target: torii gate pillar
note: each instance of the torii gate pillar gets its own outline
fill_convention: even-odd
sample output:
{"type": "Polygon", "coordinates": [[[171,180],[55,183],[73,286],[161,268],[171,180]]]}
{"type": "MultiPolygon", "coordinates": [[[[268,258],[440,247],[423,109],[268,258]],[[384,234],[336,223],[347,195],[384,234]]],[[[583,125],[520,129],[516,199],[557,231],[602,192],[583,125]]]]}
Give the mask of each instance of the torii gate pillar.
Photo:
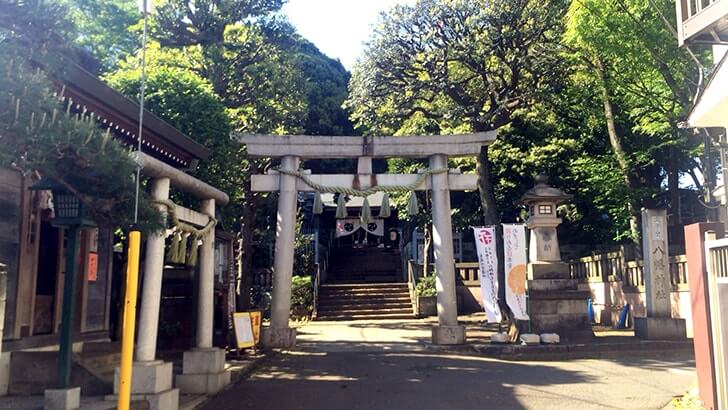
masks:
{"type": "MultiPolygon", "coordinates": [[[[463,344],[465,340],[465,327],[458,324],[457,315],[457,306],[452,233],[449,179],[447,174],[436,174],[431,176],[432,180],[432,204],[433,238],[436,273],[436,280],[438,325],[432,328],[432,340],[434,344],[442,345],[463,344]]],[[[431,169],[447,168],[447,157],[443,155],[432,155],[429,160],[431,169]]]]}
{"type": "MultiPolygon", "coordinates": [[[[289,318],[291,302],[291,286],[294,255],[294,243],[296,219],[297,198],[296,177],[290,175],[280,174],[280,182],[277,215],[275,248],[271,314],[270,326],[262,331],[263,344],[267,347],[274,348],[289,348],[295,346],[296,338],[296,329],[289,327],[289,318]]],[[[281,169],[296,171],[299,166],[299,157],[288,155],[281,158],[281,169]]]]}

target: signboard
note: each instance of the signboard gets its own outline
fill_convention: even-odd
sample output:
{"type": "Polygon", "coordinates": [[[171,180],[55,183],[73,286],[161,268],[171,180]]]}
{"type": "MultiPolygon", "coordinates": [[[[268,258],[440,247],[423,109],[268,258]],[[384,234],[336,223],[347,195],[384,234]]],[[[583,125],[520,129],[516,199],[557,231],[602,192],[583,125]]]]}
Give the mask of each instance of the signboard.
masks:
{"type": "Polygon", "coordinates": [[[238,349],[253,347],[257,345],[260,339],[261,319],[261,311],[251,311],[249,312],[237,312],[233,313],[233,325],[238,349]]]}
{"type": "Polygon", "coordinates": [[[98,266],[98,254],[93,252],[89,252],[87,259],[87,277],[89,282],[93,282],[97,280],[98,266]]]}
{"type": "Polygon", "coordinates": [[[497,270],[496,233],[494,227],[473,227],[479,263],[479,271],[482,299],[488,322],[501,322],[501,314],[497,299],[498,293],[497,270]]]}
{"type": "Polygon", "coordinates": [[[515,318],[519,320],[528,320],[526,293],[527,267],[526,244],[525,225],[521,224],[503,224],[504,246],[504,268],[505,266],[506,300],[507,304],[513,313],[515,318]]]}

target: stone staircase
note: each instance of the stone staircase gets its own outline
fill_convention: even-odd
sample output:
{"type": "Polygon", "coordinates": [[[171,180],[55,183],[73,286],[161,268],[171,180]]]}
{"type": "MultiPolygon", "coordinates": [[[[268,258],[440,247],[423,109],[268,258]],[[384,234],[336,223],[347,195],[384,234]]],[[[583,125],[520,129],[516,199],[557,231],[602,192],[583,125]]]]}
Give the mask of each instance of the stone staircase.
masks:
{"type": "Polygon", "coordinates": [[[408,288],[407,283],[357,283],[355,284],[323,284],[319,290],[319,300],[316,320],[365,320],[388,319],[410,319],[415,318],[408,288]]]}
{"type": "MultiPolygon", "coordinates": [[[[114,370],[119,363],[120,357],[120,345],[116,342],[104,342],[98,343],[86,342],[82,351],[73,354],[73,359],[71,375],[71,385],[80,386],[83,394],[95,396],[113,393],[114,370]]],[[[9,394],[22,396],[29,395],[43,395],[45,389],[56,387],[57,383],[58,351],[19,351],[11,353],[9,394]]]]}

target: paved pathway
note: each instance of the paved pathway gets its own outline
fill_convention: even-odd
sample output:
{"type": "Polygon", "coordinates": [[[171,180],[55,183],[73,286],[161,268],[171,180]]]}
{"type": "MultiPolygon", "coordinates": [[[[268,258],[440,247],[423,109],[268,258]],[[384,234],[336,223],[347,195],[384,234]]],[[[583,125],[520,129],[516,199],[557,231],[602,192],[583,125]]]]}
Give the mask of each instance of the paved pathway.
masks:
{"type": "Polygon", "coordinates": [[[252,375],[208,402],[205,409],[347,409],[544,409],[661,409],[669,403],[672,397],[683,393],[694,381],[694,365],[688,354],[680,354],[668,359],[643,357],[618,360],[585,360],[513,362],[493,359],[466,353],[445,353],[424,348],[422,342],[428,335],[427,324],[420,321],[388,321],[384,322],[316,322],[300,329],[299,346],[294,350],[273,355],[252,375]]]}

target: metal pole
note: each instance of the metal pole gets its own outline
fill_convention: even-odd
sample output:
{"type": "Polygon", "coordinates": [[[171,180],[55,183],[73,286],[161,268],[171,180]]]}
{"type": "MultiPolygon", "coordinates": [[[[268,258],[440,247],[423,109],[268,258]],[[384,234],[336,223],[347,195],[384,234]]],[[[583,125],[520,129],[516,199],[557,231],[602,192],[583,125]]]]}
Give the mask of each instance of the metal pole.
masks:
{"type": "Polygon", "coordinates": [[[68,231],[67,246],[65,258],[65,269],[63,298],[59,347],[58,370],[58,388],[65,389],[70,387],[70,379],[72,360],[72,339],[75,304],[75,296],[74,298],[77,270],[77,256],[79,252],[80,244],[78,239],[80,228],[79,226],[69,226],[68,231]]]}
{"type": "Polygon", "coordinates": [[[130,406],[131,385],[136,313],[139,263],[140,257],[141,234],[138,230],[134,230],[129,233],[128,259],[126,279],[126,286],[123,319],[121,361],[119,376],[119,393],[118,397],[117,408],[121,410],[128,410],[130,406]]]}
{"type": "MultiPolygon", "coordinates": [[[[148,20],[148,15],[147,11],[148,7],[148,0],[142,0],[143,26],[142,44],[141,73],[140,95],[139,104],[139,122],[138,133],[137,150],[140,154],[142,150],[143,132],[144,106],[146,80],[146,50],[147,42],[148,20]]],[[[134,219],[135,225],[138,221],[139,198],[141,170],[141,164],[137,164],[135,180],[135,196],[134,219]]]]}

